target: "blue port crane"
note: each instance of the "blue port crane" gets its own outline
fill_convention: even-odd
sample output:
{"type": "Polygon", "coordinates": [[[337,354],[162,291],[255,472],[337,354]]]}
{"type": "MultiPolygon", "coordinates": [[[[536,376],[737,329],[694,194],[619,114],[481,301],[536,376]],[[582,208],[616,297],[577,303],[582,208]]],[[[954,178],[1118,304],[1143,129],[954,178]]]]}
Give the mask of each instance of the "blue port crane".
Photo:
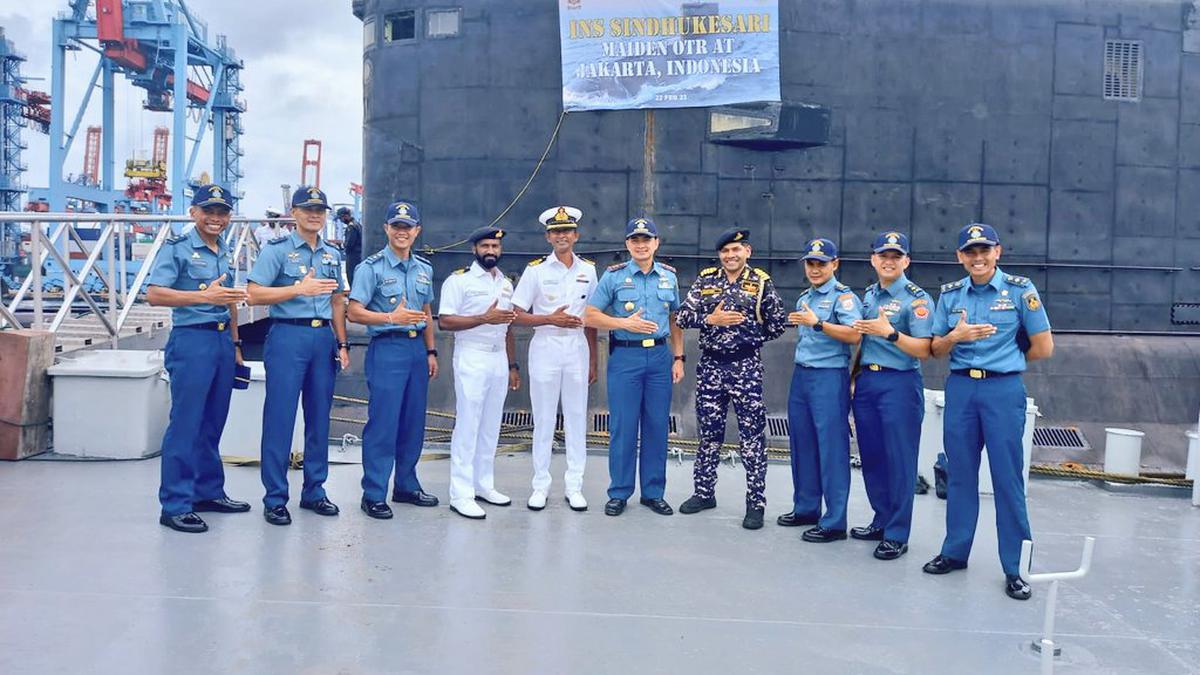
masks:
{"type": "Polygon", "coordinates": [[[114,87],[117,74],[146,92],[145,109],[172,114],[169,178],[173,213],[183,213],[188,203],[189,177],[194,176],[206,132],[212,131],[211,180],[239,197],[242,123],[241,116],[245,111],[240,76],[243,65],[221,34],[210,43],[207,24],[190,11],[185,0],[69,0],[70,10],[53,21],[50,139],[50,177],[46,194],[51,211],[63,211],[69,202],[89,202],[100,212],[109,212],[124,199],[123,190],[117,189],[113,142],[115,124],[114,87]],[[99,185],[80,184],[64,178],[65,163],[98,82],[101,93],[102,119],[101,169],[99,185]],[[74,117],[68,125],[65,102],[68,51],[90,50],[98,55],[96,66],[74,117]],[[198,120],[189,132],[189,111],[198,120]]]}

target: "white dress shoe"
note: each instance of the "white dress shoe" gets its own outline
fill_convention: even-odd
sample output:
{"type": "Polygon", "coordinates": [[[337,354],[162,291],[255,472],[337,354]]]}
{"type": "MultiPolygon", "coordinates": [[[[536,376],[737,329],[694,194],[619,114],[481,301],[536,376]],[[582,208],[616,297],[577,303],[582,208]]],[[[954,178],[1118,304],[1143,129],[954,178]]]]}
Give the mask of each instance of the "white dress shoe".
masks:
{"type": "Polygon", "coordinates": [[[586,500],[580,492],[574,492],[566,494],[566,500],[573,511],[586,511],[588,507],[588,504],[586,500]]]}
{"type": "Polygon", "coordinates": [[[507,506],[511,504],[511,499],[507,496],[494,489],[485,491],[477,491],[475,499],[483,501],[496,506],[507,506]]]}
{"type": "Polygon", "coordinates": [[[530,510],[539,511],[545,508],[547,501],[547,493],[539,490],[532,493],[528,500],[527,505],[530,510]]]}
{"type": "Polygon", "coordinates": [[[472,500],[465,500],[455,500],[450,502],[450,506],[451,510],[469,519],[484,519],[487,513],[477,504],[472,500]]]}

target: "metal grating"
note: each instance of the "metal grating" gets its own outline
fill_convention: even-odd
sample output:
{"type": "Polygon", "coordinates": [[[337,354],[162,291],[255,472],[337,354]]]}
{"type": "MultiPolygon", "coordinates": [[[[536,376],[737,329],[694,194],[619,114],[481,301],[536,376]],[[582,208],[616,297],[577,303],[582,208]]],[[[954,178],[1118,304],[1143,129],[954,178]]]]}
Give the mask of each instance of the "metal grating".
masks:
{"type": "Polygon", "coordinates": [[[766,416],[766,436],[773,438],[787,438],[790,434],[790,429],[788,420],[786,416],[766,416]]]}
{"type": "Polygon", "coordinates": [[[1171,310],[1171,323],[1174,325],[1200,325],[1200,303],[1173,303],[1171,310]]]}
{"type": "MultiPolygon", "coordinates": [[[[610,413],[606,412],[600,413],[595,413],[593,417],[593,432],[598,433],[610,433],[610,413]]],[[[674,414],[669,414],[669,423],[668,434],[675,435],[679,433],[679,420],[678,416],[674,414]]]]}
{"type": "Polygon", "coordinates": [[[1091,449],[1090,444],[1077,427],[1046,426],[1035,428],[1033,434],[1033,446],[1044,448],[1074,450],[1084,450],[1091,449]]]}
{"type": "Polygon", "coordinates": [[[1137,102],[1141,100],[1143,74],[1142,51],[1142,42],[1134,40],[1111,40],[1105,40],[1104,55],[1104,68],[1103,99],[1108,100],[1137,102]]]}
{"type": "Polygon", "coordinates": [[[525,411],[504,411],[502,414],[501,424],[511,426],[533,428],[533,417],[531,412],[525,411]]]}

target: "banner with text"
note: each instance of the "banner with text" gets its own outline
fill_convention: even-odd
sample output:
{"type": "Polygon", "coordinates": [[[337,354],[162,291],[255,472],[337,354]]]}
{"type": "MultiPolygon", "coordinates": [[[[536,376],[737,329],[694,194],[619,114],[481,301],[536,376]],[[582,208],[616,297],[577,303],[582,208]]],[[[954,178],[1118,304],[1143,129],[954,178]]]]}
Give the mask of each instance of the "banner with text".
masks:
{"type": "Polygon", "coordinates": [[[702,107],[754,101],[780,101],[778,0],[733,0],[707,1],[659,0],[559,0],[564,110],[570,111],[657,108],[702,107]]]}

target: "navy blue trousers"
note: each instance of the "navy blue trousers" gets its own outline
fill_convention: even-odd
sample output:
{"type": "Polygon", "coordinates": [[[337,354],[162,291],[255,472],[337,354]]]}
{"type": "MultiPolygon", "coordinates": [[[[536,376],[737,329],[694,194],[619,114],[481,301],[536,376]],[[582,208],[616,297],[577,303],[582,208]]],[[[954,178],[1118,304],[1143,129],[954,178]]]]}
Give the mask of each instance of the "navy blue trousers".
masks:
{"type": "Polygon", "coordinates": [[[228,328],[222,331],[178,326],[173,328],[165,348],[165,366],[169,374],[172,402],[169,422],[163,437],[159,497],[163,515],[174,516],[191,512],[194,502],[225,497],[223,468],[219,453],[220,438],[226,422],[234,378],[235,352],[228,328]]]}
{"type": "Polygon", "coordinates": [[[325,498],[324,483],[328,474],[328,459],[330,416],[336,374],[339,367],[336,361],[336,339],[329,326],[315,327],[282,323],[271,325],[265,344],[264,359],[266,382],[261,449],[261,476],[266,492],[263,501],[267,509],[288,503],[288,485],[287,474],[298,399],[302,399],[304,426],[304,478],[301,500],[308,502],[325,498]]]}
{"type": "Polygon", "coordinates": [[[923,382],[919,369],[906,371],[862,371],[857,377],[852,405],[857,439],[862,463],[862,474],[869,502],[874,512],[872,525],[884,530],[884,539],[907,543],[910,534],[921,427],[924,413],[923,382]]]}
{"type": "Polygon", "coordinates": [[[793,512],[804,515],[819,515],[819,525],[825,529],[846,530],[846,514],[850,483],[849,448],[849,373],[847,368],[808,368],[797,365],[794,370],[788,401],[789,436],[792,476],[794,488],[793,512]]]}
{"type": "Polygon", "coordinates": [[[665,493],[667,446],[672,388],[671,371],[673,361],[670,349],[664,344],[649,348],[635,347],[618,347],[610,355],[607,370],[607,389],[610,412],[609,487],[608,498],[630,499],[640,469],[640,497],[648,499],[661,499],[665,493]]]}
{"type": "Polygon", "coordinates": [[[423,339],[420,333],[415,337],[381,335],[372,339],[368,347],[364,366],[369,393],[368,420],[363,433],[363,473],[362,486],[364,499],[374,502],[386,500],[389,481],[395,468],[395,490],[399,492],[414,492],[422,489],[415,471],[423,446],[428,384],[428,359],[423,339]]]}

